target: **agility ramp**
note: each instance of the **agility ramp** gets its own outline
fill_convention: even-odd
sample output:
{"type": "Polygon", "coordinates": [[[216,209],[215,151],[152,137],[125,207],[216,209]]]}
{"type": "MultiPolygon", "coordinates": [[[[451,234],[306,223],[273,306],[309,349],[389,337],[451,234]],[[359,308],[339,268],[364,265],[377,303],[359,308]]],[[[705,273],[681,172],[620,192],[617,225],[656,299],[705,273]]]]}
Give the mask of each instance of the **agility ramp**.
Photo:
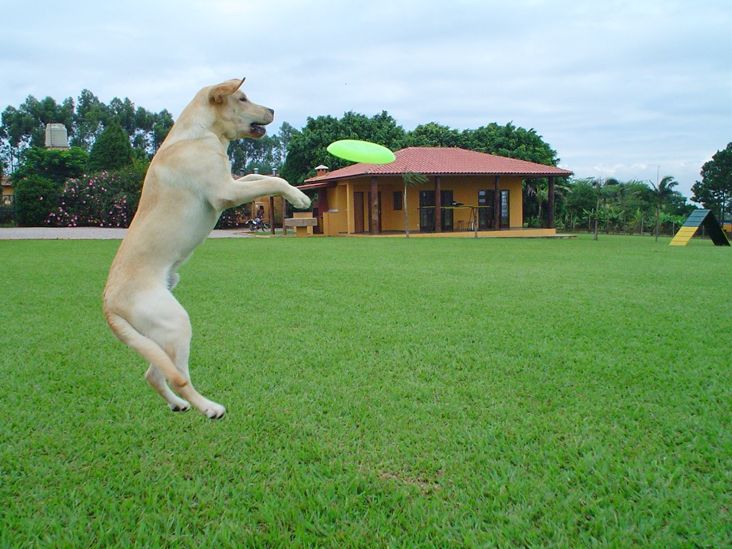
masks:
{"type": "Polygon", "coordinates": [[[716,246],[730,246],[729,240],[722,229],[711,210],[705,209],[700,209],[691,213],[670,243],[671,246],[686,246],[690,240],[702,225],[713,242],[716,246]]]}

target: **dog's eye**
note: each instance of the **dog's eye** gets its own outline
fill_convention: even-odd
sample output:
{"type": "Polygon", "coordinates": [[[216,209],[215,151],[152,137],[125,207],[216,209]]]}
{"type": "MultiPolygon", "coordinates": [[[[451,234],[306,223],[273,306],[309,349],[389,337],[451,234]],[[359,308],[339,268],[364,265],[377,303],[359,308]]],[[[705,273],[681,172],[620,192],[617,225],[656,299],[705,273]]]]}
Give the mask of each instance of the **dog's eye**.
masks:
{"type": "Polygon", "coordinates": [[[245,96],[241,96],[239,99],[240,101],[245,102],[247,101],[247,97],[245,96]]]}

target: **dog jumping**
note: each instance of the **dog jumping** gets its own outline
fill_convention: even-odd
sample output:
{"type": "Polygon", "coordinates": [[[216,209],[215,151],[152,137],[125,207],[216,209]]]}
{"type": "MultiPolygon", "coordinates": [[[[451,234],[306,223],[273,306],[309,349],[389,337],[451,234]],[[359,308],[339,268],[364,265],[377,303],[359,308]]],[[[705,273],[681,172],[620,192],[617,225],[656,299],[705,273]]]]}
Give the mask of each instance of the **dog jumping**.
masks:
{"type": "Polygon", "coordinates": [[[191,405],[211,419],[222,418],[225,413],[225,407],[202,396],[192,385],[189,370],[189,353],[192,330],[188,314],[171,292],[179,280],[178,270],[213,229],[222,211],[267,195],[281,195],[298,208],[308,208],[311,199],[281,178],[255,174],[236,179],[232,177],[227,151],[230,140],[245,138],[260,138],[266,134],[265,126],[273,121],[274,110],[252,103],[240,89],[244,80],[235,79],[201,89],[183,111],[152,160],[145,178],[138,209],[112,263],[103,296],[103,310],[109,326],[118,338],[141,355],[150,365],[145,375],[147,382],[166,400],[172,411],[187,411],[191,405]]]}

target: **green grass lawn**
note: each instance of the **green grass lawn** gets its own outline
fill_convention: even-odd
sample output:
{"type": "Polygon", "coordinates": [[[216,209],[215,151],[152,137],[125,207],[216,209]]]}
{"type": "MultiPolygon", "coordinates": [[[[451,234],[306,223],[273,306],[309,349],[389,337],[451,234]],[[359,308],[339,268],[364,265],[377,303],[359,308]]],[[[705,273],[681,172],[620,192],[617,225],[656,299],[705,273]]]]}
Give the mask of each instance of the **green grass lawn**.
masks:
{"type": "Polygon", "coordinates": [[[190,370],[200,392],[228,407],[226,419],[214,423],[195,411],[174,415],[145,382],[143,360],[112,337],[101,315],[100,295],[117,241],[0,241],[0,272],[4,288],[0,310],[0,547],[31,546],[335,546],[582,546],[723,547],[732,543],[732,466],[732,346],[732,251],[698,241],[679,249],[649,238],[600,236],[600,240],[402,239],[252,239],[207,241],[182,270],[177,296],[190,313],[194,330],[190,370]]]}

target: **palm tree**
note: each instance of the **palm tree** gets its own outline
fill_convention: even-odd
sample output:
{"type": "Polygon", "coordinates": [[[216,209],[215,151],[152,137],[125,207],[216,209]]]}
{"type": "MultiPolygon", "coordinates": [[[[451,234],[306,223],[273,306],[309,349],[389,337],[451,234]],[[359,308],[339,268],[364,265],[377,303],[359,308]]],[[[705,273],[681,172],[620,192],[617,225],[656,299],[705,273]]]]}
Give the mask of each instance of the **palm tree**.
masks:
{"type": "Polygon", "coordinates": [[[666,176],[656,184],[649,181],[652,188],[651,194],[655,205],[655,218],[656,222],[655,231],[655,240],[658,241],[660,226],[660,215],[661,211],[670,198],[674,194],[673,187],[678,185],[673,176],[666,176]]]}
{"type": "MultiPolygon", "coordinates": [[[[544,222],[544,212],[543,205],[548,203],[549,188],[547,179],[541,179],[537,180],[525,181],[526,196],[536,198],[538,209],[537,217],[542,227],[544,222]]],[[[555,199],[562,199],[570,191],[570,187],[560,180],[554,184],[555,199]]]]}
{"type": "Polygon", "coordinates": [[[596,195],[596,206],[594,214],[594,221],[593,240],[598,240],[599,211],[601,203],[607,206],[607,198],[611,191],[610,187],[621,184],[616,178],[594,178],[591,183],[595,189],[596,195]]]}

